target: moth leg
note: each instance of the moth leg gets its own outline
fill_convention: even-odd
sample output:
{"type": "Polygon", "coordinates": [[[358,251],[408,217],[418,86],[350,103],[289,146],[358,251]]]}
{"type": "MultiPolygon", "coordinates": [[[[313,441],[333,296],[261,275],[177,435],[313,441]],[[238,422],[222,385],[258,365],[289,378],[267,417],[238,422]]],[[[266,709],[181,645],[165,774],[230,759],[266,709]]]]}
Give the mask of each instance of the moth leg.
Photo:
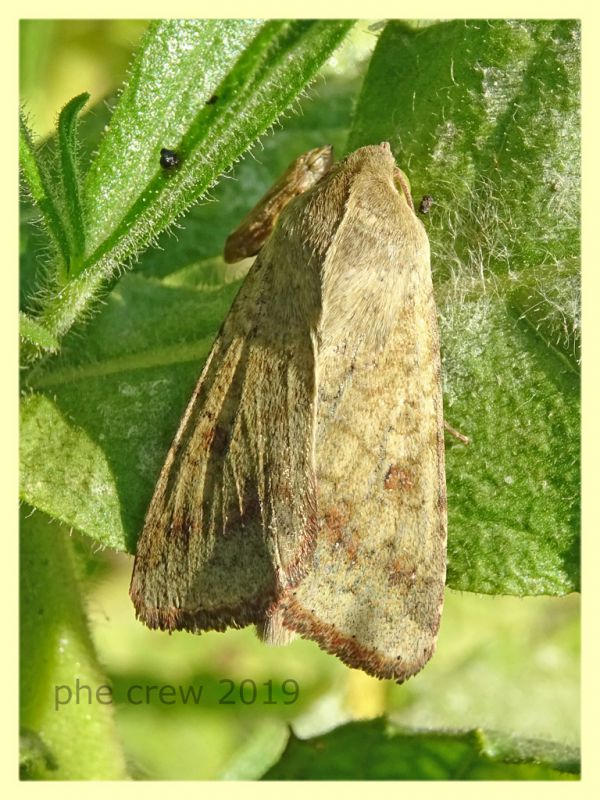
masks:
{"type": "Polygon", "coordinates": [[[461,433],[450,425],[445,419],[444,421],[444,426],[447,431],[454,437],[462,442],[467,445],[470,443],[470,438],[465,435],[461,433]]]}

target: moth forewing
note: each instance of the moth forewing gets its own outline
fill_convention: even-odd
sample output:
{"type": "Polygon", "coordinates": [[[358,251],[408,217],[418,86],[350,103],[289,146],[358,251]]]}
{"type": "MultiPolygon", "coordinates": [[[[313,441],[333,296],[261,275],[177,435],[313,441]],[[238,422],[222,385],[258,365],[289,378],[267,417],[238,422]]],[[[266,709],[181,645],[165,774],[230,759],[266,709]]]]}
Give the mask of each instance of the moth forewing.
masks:
{"type": "Polygon", "coordinates": [[[290,274],[282,270],[278,254],[282,245],[276,233],[253,265],[216,340],[161,471],[138,544],[130,591],[139,618],[151,627],[197,631],[258,623],[280,593],[300,578],[314,539],[316,515],[313,432],[316,396],[314,335],[319,304],[318,274],[295,260],[302,255],[291,250],[287,262],[290,274]]]}
{"type": "Polygon", "coordinates": [[[365,147],[349,157],[340,169],[338,184],[349,186],[347,197],[332,180],[314,190],[333,194],[325,203],[337,202],[345,209],[323,264],[323,312],[319,329],[316,465],[319,504],[317,545],[304,579],[281,600],[278,609],[286,626],[314,640],[349,664],[377,676],[402,680],[418,671],[432,654],[439,624],[445,580],[446,518],[440,354],[426,233],[402,193],[394,187],[394,161],[388,147],[365,147]],[[352,177],[344,182],[344,170],[352,177]]]}

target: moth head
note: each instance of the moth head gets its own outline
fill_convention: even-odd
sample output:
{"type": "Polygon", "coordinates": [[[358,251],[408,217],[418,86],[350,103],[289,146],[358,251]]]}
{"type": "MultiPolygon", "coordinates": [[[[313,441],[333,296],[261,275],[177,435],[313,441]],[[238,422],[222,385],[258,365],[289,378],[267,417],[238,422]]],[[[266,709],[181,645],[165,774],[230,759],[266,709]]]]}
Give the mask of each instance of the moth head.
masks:
{"type": "Polygon", "coordinates": [[[409,181],[406,175],[397,165],[389,142],[383,142],[378,145],[369,145],[361,148],[348,156],[342,163],[348,169],[354,172],[366,171],[383,179],[405,200],[409,208],[414,212],[414,205],[411,194],[409,181]]]}

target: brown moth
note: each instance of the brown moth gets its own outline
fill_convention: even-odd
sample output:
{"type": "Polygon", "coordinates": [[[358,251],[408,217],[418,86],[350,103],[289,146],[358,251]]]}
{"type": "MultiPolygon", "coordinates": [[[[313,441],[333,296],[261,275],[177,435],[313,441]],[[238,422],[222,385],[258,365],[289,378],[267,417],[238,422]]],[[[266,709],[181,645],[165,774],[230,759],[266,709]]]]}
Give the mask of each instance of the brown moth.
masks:
{"type": "MultiPolygon", "coordinates": [[[[336,165],[306,191],[289,200],[252,267],[215,342],[160,475],[139,542],[130,591],[139,618],[151,627],[200,631],[255,623],[265,641],[284,644],[296,633],[313,640],[351,666],[381,678],[404,680],[421,669],[433,652],[441,615],[446,567],[446,506],[440,352],[426,232],[415,214],[406,178],[396,165],[388,143],[361,148],[336,165]]],[[[251,215],[240,227],[251,228],[251,215]]]]}

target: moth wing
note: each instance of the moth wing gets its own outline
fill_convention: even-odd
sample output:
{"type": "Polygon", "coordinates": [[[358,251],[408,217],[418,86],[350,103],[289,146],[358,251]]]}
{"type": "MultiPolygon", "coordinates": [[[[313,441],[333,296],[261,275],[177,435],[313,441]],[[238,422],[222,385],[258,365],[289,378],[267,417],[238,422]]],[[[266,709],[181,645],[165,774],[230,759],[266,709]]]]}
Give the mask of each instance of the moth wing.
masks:
{"type": "Polygon", "coordinates": [[[316,290],[300,265],[289,263],[291,274],[276,261],[277,248],[268,244],[255,261],[214,344],[167,457],[150,504],[136,554],[130,592],[139,617],[152,628],[200,630],[241,626],[262,620],[265,610],[284,588],[298,579],[314,538],[315,511],[314,451],[313,447],[315,406],[314,299],[309,293],[316,290]]]}
{"type": "Polygon", "coordinates": [[[293,198],[307,191],[318,182],[330,167],[333,161],[333,148],[329,145],[314,148],[295,159],[275,183],[229,236],[225,244],[224,258],[227,263],[234,263],[259,252],[270,235],[280,214],[293,198]]]}
{"type": "Polygon", "coordinates": [[[277,608],[284,625],[313,640],[348,664],[379,677],[402,681],[419,670],[433,653],[442,608],[446,566],[446,507],[440,355],[426,232],[406,204],[394,206],[388,190],[368,191],[357,184],[348,202],[347,211],[325,264],[325,294],[318,367],[316,462],[319,504],[317,542],[308,571],[298,586],[290,590],[277,608]],[[383,203],[377,214],[378,195],[383,203]]]}

